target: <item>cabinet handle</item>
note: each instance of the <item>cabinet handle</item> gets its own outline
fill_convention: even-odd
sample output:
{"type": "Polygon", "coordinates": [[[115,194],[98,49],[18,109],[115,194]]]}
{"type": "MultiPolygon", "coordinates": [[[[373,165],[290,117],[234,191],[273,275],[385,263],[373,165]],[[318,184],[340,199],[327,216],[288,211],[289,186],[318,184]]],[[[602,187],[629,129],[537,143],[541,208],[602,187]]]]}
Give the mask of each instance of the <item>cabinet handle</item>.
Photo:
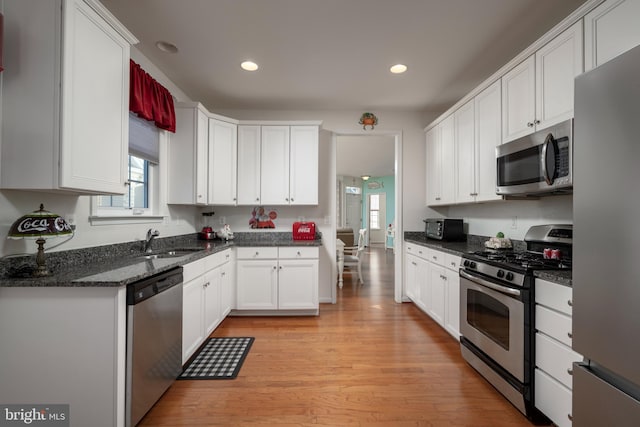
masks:
{"type": "Polygon", "coordinates": [[[289,201],[289,198],[285,198],[285,201],[289,201]]]}
{"type": "Polygon", "coordinates": [[[275,266],[273,266],[273,270],[276,270],[278,268],[275,266]]]}
{"type": "Polygon", "coordinates": [[[534,122],[536,125],[541,123],[540,120],[536,119],[534,122]]]}
{"type": "Polygon", "coordinates": [[[440,197],[436,197],[435,200],[438,201],[442,199],[440,197]]]}
{"type": "Polygon", "coordinates": [[[300,256],[301,256],[301,252],[299,251],[297,251],[297,255],[300,256]]]}
{"type": "Polygon", "coordinates": [[[528,122],[527,125],[527,127],[533,127],[534,125],[534,123],[532,122],[528,122]]]}
{"type": "Polygon", "coordinates": [[[255,253],[256,258],[258,255],[259,257],[259,253],[257,250],[255,253]]]}
{"type": "Polygon", "coordinates": [[[281,271],[283,267],[281,266],[279,266],[279,268],[281,271]]]}
{"type": "Polygon", "coordinates": [[[572,414],[567,414],[568,419],[571,421],[573,420],[572,414]]]}
{"type": "Polygon", "coordinates": [[[568,332],[567,335],[571,340],[572,338],[572,332],[568,332]]]}
{"type": "Polygon", "coordinates": [[[569,375],[573,375],[573,371],[570,367],[569,369],[568,367],[567,372],[569,375]]]}
{"type": "Polygon", "coordinates": [[[437,256],[432,256],[432,259],[437,260],[437,256]]]}
{"type": "Polygon", "coordinates": [[[258,203],[260,199],[258,198],[256,198],[256,200],[258,203]]]}
{"type": "Polygon", "coordinates": [[[222,272],[221,275],[223,278],[226,274],[226,272],[222,272]]]}
{"type": "Polygon", "coordinates": [[[414,261],[410,262],[413,264],[411,265],[417,266],[417,263],[414,261]]]}
{"type": "Polygon", "coordinates": [[[567,303],[571,308],[573,304],[572,301],[572,300],[568,300],[567,303]]]}
{"type": "Polygon", "coordinates": [[[289,200],[292,202],[294,202],[294,199],[292,198],[289,200]]]}
{"type": "Polygon", "coordinates": [[[209,286],[209,282],[208,282],[204,284],[203,287],[203,288],[207,288],[209,286]]]}
{"type": "Polygon", "coordinates": [[[228,259],[230,256],[229,254],[225,254],[227,255],[224,257],[228,259]]]}
{"type": "Polygon", "coordinates": [[[236,199],[234,196],[233,201],[237,201],[237,197],[236,199]]]}
{"type": "Polygon", "coordinates": [[[452,265],[450,266],[456,267],[456,263],[454,262],[449,263],[452,265]]]}

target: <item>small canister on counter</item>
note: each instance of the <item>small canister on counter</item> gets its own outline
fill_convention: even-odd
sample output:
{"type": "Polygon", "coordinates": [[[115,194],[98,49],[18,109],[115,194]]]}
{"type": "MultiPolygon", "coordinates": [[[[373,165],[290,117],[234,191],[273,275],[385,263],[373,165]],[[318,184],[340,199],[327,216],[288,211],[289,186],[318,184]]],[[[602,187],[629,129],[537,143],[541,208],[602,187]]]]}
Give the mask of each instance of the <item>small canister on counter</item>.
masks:
{"type": "Polygon", "coordinates": [[[561,249],[553,249],[551,252],[550,258],[552,259],[559,260],[562,258],[562,254],[560,250],[561,249]]]}
{"type": "Polygon", "coordinates": [[[552,249],[550,248],[544,248],[543,253],[543,258],[546,259],[551,259],[552,255],[552,249]]]}

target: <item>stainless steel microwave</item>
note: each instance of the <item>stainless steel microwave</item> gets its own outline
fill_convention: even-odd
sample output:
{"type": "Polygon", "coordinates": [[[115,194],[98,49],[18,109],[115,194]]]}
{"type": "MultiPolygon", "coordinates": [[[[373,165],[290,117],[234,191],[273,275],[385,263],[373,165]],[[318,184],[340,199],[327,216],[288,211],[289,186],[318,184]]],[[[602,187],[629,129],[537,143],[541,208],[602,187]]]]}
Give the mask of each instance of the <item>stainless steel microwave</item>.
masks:
{"type": "Polygon", "coordinates": [[[573,184],[572,177],[572,162],[573,118],[553,126],[496,147],[497,174],[496,193],[500,195],[511,196],[537,196],[547,193],[571,193],[573,184]]]}

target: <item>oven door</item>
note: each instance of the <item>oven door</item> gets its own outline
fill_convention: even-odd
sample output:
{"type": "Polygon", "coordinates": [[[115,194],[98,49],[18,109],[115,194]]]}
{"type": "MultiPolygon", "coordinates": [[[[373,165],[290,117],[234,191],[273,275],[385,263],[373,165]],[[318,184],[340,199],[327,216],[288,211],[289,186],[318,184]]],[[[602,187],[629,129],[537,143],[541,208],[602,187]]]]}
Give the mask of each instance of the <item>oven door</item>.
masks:
{"type": "Polygon", "coordinates": [[[524,365],[524,339],[525,319],[524,294],[527,290],[508,287],[503,285],[475,275],[464,270],[460,270],[460,333],[480,350],[510,373],[521,382],[525,382],[524,365]]]}

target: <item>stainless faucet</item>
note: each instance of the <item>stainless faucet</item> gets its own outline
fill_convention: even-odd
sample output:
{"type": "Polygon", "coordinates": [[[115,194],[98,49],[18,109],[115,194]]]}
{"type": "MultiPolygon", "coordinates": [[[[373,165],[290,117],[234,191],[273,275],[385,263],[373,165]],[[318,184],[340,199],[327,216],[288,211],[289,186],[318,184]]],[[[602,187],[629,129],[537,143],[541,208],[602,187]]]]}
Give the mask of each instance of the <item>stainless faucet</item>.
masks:
{"type": "Polygon", "coordinates": [[[152,230],[151,228],[147,231],[146,238],[144,245],[144,252],[147,253],[151,253],[152,251],[152,243],[154,238],[160,235],[158,230],[152,230]]]}

